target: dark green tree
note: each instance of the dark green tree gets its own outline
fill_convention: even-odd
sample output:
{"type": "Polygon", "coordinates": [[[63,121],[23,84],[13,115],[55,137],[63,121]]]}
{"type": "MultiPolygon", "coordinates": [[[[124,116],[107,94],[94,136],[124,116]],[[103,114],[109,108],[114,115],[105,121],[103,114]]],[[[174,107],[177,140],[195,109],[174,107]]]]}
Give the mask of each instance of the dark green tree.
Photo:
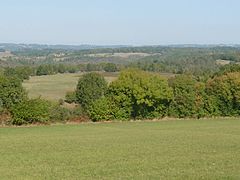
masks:
{"type": "Polygon", "coordinates": [[[105,70],[103,71],[110,72],[116,72],[117,71],[117,67],[116,64],[112,63],[107,63],[105,64],[103,69],[105,70]]]}
{"type": "Polygon", "coordinates": [[[7,109],[11,108],[14,104],[21,102],[27,98],[27,95],[24,89],[23,89],[21,80],[17,79],[13,77],[8,77],[0,76],[0,100],[2,104],[2,108],[3,107],[7,109]]]}
{"type": "Polygon", "coordinates": [[[84,75],[79,79],[76,91],[76,98],[77,102],[83,106],[83,108],[86,108],[96,100],[102,97],[105,93],[107,89],[107,83],[103,76],[97,73],[89,73],[84,75]]]}

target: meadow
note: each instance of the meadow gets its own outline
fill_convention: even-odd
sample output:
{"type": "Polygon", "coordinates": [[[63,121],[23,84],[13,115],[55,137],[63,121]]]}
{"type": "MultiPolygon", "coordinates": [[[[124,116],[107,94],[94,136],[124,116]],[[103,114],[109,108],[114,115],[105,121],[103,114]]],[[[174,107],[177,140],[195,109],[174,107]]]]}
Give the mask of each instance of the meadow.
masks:
{"type": "MultiPolygon", "coordinates": [[[[74,91],[77,85],[79,78],[84,74],[82,73],[66,73],[62,74],[49,75],[41,76],[34,76],[30,77],[30,79],[23,82],[23,86],[27,91],[30,98],[36,98],[41,97],[41,98],[53,101],[57,101],[60,99],[64,99],[67,92],[72,91],[74,91]]],[[[116,80],[119,74],[118,72],[100,72],[105,78],[108,83],[112,82],[112,81],[116,80]]],[[[174,74],[166,73],[161,73],[162,76],[168,78],[174,76],[174,74]]]]}
{"type": "MultiPolygon", "coordinates": [[[[66,73],[62,74],[51,75],[39,76],[34,76],[30,77],[30,80],[24,81],[23,85],[25,89],[26,89],[28,93],[30,98],[36,98],[40,97],[48,100],[57,101],[60,99],[64,99],[66,92],[70,91],[74,91],[77,85],[77,83],[79,79],[83,74],[84,73],[66,73]]],[[[106,79],[109,83],[110,82],[117,78],[118,74],[116,73],[101,73],[106,79]]]]}
{"type": "Polygon", "coordinates": [[[240,179],[240,119],[229,118],[225,119],[216,119],[207,120],[174,120],[150,122],[124,122],[102,123],[90,123],[75,125],[59,125],[27,127],[12,127],[0,128],[0,169],[1,179],[240,179]]]}

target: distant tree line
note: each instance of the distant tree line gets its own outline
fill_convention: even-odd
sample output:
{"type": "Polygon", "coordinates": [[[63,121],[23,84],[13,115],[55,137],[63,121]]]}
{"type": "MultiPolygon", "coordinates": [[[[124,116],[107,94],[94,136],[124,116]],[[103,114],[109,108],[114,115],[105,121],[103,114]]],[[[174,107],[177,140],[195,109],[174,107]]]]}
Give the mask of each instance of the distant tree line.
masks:
{"type": "MultiPolygon", "coordinates": [[[[48,49],[36,50],[25,50],[13,52],[14,56],[7,58],[3,61],[0,60],[0,64],[3,66],[16,67],[17,65],[16,71],[22,71],[25,76],[27,71],[32,76],[50,75],[58,73],[73,73],[81,71],[81,72],[102,71],[113,72],[122,70],[128,68],[135,68],[152,72],[160,72],[178,74],[191,74],[197,77],[206,79],[218,71],[222,67],[215,61],[220,60],[229,61],[230,64],[235,64],[240,61],[240,47],[197,47],[151,46],[144,47],[128,47],[106,48],[79,50],[48,49]],[[142,56],[130,56],[126,58],[119,56],[114,56],[115,53],[146,53],[142,56]],[[31,72],[28,70],[23,70],[31,67],[31,72]],[[96,56],[100,54],[105,56],[96,56]]],[[[17,76],[21,77],[22,75],[17,76]]]]}
{"type": "Polygon", "coordinates": [[[15,77],[21,80],[28,80],[30,76],[34,76],[53,75],[59,73],[69,73],[86,72],[97,71],[114,72],[119,71],[120,66],[115,65],[117,64],[111,63],[105,63],[93,64],[87,63],[89,64],[80,64],[76,65],[64,64],[48,64],[36,66],[25,66],[9,67],[3,68],[3,74],[6,76],[11,77],[15,77]]]}

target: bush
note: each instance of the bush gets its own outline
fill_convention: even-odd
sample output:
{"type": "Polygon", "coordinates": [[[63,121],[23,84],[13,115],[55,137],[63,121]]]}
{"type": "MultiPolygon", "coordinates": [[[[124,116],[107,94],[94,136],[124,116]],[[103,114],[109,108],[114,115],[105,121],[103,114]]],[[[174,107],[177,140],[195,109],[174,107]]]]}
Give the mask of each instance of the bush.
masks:
{"type": "Polygon", "coordinates": [[[110,107],[110,103],[111,103],[107,98],[103,97],[103,98],[96,100],[93,104],[89,106],[88,111],[89,117],[90,117],[92,121],[96,121],[109,120],[113,119],[112,111],[111,111],[110,107]]]}
{"type": "Polygon", "coordinates": [[[71,117],[71,111],[69,109],[62,107],[58,105],[53,106],[50,110],[50,119],[52,122],[56,122],[60,121],[61,122],[69,120],[71,117]]]}
{"type": "Polygon", "coordinates": [[[31,100],[26,100],[15,105],[11,108],[12,119],[12,123],[16,125],[19,125],[33,123],[47,123],[50,119],[50,110],[52,106],[51,103],[45,100],[39,99],[29,99],[31,100]]]}
{"type": "Polygon", "coordinates": [[[0,115],[4,110],[3,101],[0,99],[0,115]]]}
{"type": "Polygon", "coordinates": [[[196,115],[196,91],[195,87],[197,82],[194,80],[193,76],[187,75],[179,75],[174,78],[169,80],[169,83],[170,85],[173,89],[174,96],[169,108],[169,115],[172,116],[181,118],[186,117],[192,117],[196,115]]]}
{"type": "Polygon", "coordinates": [[[3,109],[4,108],[9,109],[15,104],[19,103],[23,101],[27,98],[27,95],[24,89],[23,88],[20,80],[15,78],[9,77],[0,76],[0,97],[3,109]]]}
{"type": "Polygon", "coordinates": [[[70,103],[76,103],[77,101],[76,96],[76,92],[74,91],[72,92],[67,92],[65,96],[65,102],[72,104],[70,103]]]}
{"type": "Polygon", "coordinates": [[[78,103],[82,105],[82,107],[86,109],[86,108],[96,100],[102,97],[106,91],[107,87],[107,83],[103,76],[97,73],[89,73],[84,75],[79,79],[76,92],[76,98],[78,103]]]}
{"type": "Polygon", "coordinates": [[[117,120],[126,120],[130,118],[130,113],[125,110],[125,109],[118,106],[114,100],[110,97],[102,97],[94,102],[93,104],[89,106],[88,110],[88,114],[91,120],[94,121],[100,121],[117,120]]]}
{"type": "Polygon", "coordinates": [[[86,116],[86,114],[81,106],[78,106],[72,109],[71,110],[71,118],[74,118],[82,116],[86,116]]]}
{"type": "Polygon", "coordinates": [[[11,125],[11,115],[8,111],[4,110],[1,112],[0,113],[0,126],[3,125],[11,125]]]}

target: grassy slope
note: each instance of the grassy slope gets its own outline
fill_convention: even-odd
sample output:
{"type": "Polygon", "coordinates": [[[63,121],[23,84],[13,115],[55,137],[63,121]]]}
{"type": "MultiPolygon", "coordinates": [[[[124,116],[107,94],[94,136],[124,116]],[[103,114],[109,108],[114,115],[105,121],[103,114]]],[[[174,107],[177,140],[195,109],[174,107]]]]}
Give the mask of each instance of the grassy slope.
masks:
{"type": "MultiPolygon", "coordinates": [[[[29,97],[34,98],[41,96],[43,98],[50,100],[56,101],[60,99],[60,98],[64,99],[66,92],[71,91],[73,91],[76,87],[78,80],[82,74],[81,73],[69,74],[65,73],[67,74],[61,74],[42,76],[38,76],[30,77],[32,78],[28,81],[24,81],[23,85],[29,93],[29,97]]],[[[106,73],[103,74],[108,82],[112,81],[112,80],[116,79],[116,74],[106,73]]]]}
{"type": "Polygon", "coordinates": [[[151,122],[119,123],[69,125],[48,126],[25,128],[0,128],[0,171],[1,179],[100,179],[175,179],[240,179],[240,119],[230,120],[202,120],[151,122]]]}

